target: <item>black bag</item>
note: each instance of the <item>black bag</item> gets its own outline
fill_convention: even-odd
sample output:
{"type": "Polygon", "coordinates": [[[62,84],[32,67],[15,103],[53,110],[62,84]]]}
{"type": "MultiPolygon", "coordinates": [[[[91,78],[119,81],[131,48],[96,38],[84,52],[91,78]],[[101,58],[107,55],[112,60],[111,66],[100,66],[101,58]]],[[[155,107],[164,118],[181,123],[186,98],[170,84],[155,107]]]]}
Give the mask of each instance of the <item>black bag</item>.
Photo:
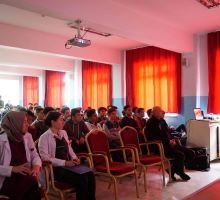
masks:
{"type": "Polygon", "coordinates": [[[188,148],[195,151],[195,155],[196,154],[194,159],[187,164],[185,166],[186,170],[187,169],[202,171],[209,171],[210,169],[210,158],[209,154],[206,153],[207,148],[205,147],[193,147],[187,146],[187,148],[188,148]]]}

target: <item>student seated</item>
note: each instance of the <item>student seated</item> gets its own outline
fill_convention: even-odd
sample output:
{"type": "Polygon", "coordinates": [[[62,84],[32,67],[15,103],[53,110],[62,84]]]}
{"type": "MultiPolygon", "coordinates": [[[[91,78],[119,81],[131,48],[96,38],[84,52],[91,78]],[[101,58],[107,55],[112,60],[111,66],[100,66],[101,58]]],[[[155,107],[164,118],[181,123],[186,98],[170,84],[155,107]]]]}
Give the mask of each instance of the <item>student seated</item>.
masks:
{"type": "Polygon", "coordinates": [[[2,124],[3,131],[0,135],[0,196],[6,196],[10,198],[10,200],[40,200],[41,196],[38,190],[38,181],[41,165],[41,160],[35,148],[32,136],[28,133],[27,112],[21,112],[9,111],[3,119],[2,124]]]}
{"type": "Polygon", "coordinates": [[[116,106],[112,106],[110,107],[116,111],[116,116],[115,121],[119,122],[120,120],[118,116],[117,117],[118,109],[116,106]]]}
{"type": "Polygon", "coordinates": [[[95,178],[93,172],[88,172],[83,174],[79,174],[62,168],[62,166],[72,167],[80,164],[80,160],[79,160],[71,147],[66,131],[62,130],[64,123],[61,113],[57,112],[50,112],[47,116],[45,120],[45,124],[49,127],[48,131],[43,134],[40,138],[38,148],[39,146],[39,153],[43,161],[44,160],[50,160],[52,163],[54,175],[54,180],[60,182],[64,182],[72,184],[76,187],[76,200],[96,200],[95,195],[96,185],[95,178]]]}
{"type": "Polygon", "coordinates": [[[89,134],[89,129],[87,127],[85,123],[81,118],[80,110],[76,109],[72,109],[71,112],[71,118],[66,121],[63,128],[67,133],[69,140],[72,140],[72,147],[75,153],[78,153],[83,151],[87,151],[87,148],[85,142],[85,136],[88,132],[89,134]]]}
{"type": "MultiPolygon", "coordinates": [[[[139,135],[140,132],[140,128],[138,126],[136,121],[134,121],[136,120],[132,118],[132,110],[130,105],[125,105],[127,106],[124,106],[125,117],[123,118],[122,119],[120,123],[120,127],[122,128],[126,126],[130,126],[136,129],[139,135]]],[[[141,141],[139,142],[143,142],[145,141],[141,141]]]]}
{"type": "Polygon", "coordinates": [[[133,107],[132,110],[133,116],[132,114],[133,118],[135,118],[139,115],[137,115],[137,111],[138,107],[133,107]]]}
{"type": "Polygon", "coordinates": [[[44,120],[44,116],[43,109],[42,107],[36,107],[35,112],[36,120],[32,123],[34,123],[44,120]]]}
{"type": "Polygon", "coordinates": [[[95,109],[90,109],[92,110],[88,110],[87,114],[88,118],[88,120],[89,121],[85,122],[87,126],[87,127],[89,130],[90,131],[94,129],[97,129],[102,130],[102,128],[100,124],[96,122],[98,122],[98,119],[95,109]]]}
{"type": "Polygon", "coordinates": [[[34,119],[34,114],[30,111],[28,110],[27,112],[26,110],[28,122],[29,126],[33,123],[34,119]]]}
{"type": "Polygon", "coordinates": [[[106,113],[107,109],[104,107],[100,107],[98,110],[98,123],[103,122],[101,121],[106,121],[107,117],[106,118],[106,113]]]}
{"type": "Polygon", "coordinates": [[[63,117],[63,121],[65,122],[70,116],[70,108],[68,107],[64,107],[61,109],[61,113],[63,117]]]}
{"type": "Polygon", "coordinates": [[[85,123],[88,119],[87,114],[88,110],[86,109],[83,113],[82,119],[85,123]]]}
{"type": "MultiPolygon", "coordinates": [[[[175,158],[176,159],[172,161],[173,165],[171,168],[171,176],[173,180],[176,180],[175,176],[175,173],[180,176],[183,180],[188,180],[191,178],[186,174],[184,172],[184,164],[190,162],[195,156],[195,152],[185,147],[176,144],[174,137],[170,134],[167,128],[168,127],[166,123],[162,118],[162,111],[160,107],[156,106],[157,107],[154,107],[152,111],[153,115],[147,122],[146,125],[148,140],[150,141],[154,140],[158,140],[162,141],[164,149],[165,156],[167,156],[175,158]]],[[[155,148],[156,147],[152,145],[151,150],[152,148],[152,151],[157,153],[159,151],[155,148]]]]}
{"type": "Polygon", "coordinates": [[[111,108],[111,109],[108,110],[108,114],[109,118],[105,121],[103,125],[103,129],[106,133],[109,141],[109,147],[111,148],[115,148],[119,146],[121,146],[121,144],[119,136],[119,132],[121,129],[119,124],[116,120],[115,122],[116,114],[116,110],[111,108]]]}
{"type": "MultiPolygon", "coordinates": [[[[40,118],[42,119],[42,111],[40,111],[38,115],[37,114],[37,118],[32,124],[33,127],[34,125],[37,131],[36,138],[36,139],[40,139],[39,138],[42,134],[48,130],[48,127],[44,124],[44,120],[39,120],[41,119],[40,118]]],[[[54,109],[53,107],[45,107],[43,110],[43,115],[46,116],[47,116],[48,113],[55,110],[54,109]]],[[[38,109],[41,110],[40,108],[38,109]]]]}
{"type": "Polygon", "coordinates": [[[136,112],[137,114],[138,115],[134,118],[137,124],[140,129],[140,135],[143,136],[143,129],[146,125],[146,120],[144,118],[145,115],[144,108],[138,108],[136,112]]]}
{"type": "MultiPolygon", "coordinates": [[[[109,118],[105,121],[103,125],[103,129],[106,133],[108,138],[109,144],[109,148],[114,149],[121,146],[121,144],[119,136],[119,132],[121,129],[119,123],[115,120],[116,118],[117,113],[115,109],[112,108],[108,110],[108,114],[109,118]]],[[[119,151],[120,152],[113,152],[111,153],[113,161],[120,162],[124,162],[123,156],[123,152],[119,151]]]]}

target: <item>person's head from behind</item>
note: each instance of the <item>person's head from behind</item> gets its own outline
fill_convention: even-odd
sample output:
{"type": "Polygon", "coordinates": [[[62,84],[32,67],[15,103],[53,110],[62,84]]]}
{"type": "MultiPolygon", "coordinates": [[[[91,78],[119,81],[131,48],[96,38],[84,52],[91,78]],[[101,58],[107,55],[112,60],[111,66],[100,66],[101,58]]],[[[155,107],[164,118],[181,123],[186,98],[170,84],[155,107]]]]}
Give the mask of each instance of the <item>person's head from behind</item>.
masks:
{"type": "Polygon", "coordinates": [[[89,111],[86,109],[83,113],[84,117],[83,115],[84,119],[85,120],[87,121],[88,119],[87,113],[89,111]]]}
{"type": "Polygon", "coordinates": [[[138,108],[137,111],[137,116],[141,118],[142,119],[145,115],[145,113],[144,108],[138,108]]]}
{"type": "Polygon", "coordinates": [[[110,107],[116,111],[116,116],[117,114],[118,108],[115,106],[110,107]]]}
{"type": "Polygon", "coordinates": [[[106,111],[108,110],[104,107],[100,107],[98,110],[98,113],[99,117],[105,117],[106,115],[106,111]]]}
{"type": "Polygon", "coordinates": [[[112,105],[108,105],[107,107],[107,111],[108,110],[112,108],[112,105]]]}
{"type": "Polygon", "coordinates": [[[151,118],[152,116],[152,109],[148,109],[147,112],[148,117],[151,118]]]}
{"type": "Polygon", "coordinates": [[[132,116],[132,110],[130,105],[128,105],[124,106],[124,108],[125,116],[130,117],[132,116]]]}
{"type": "Polygon", "coordinates": [[[2,123],[1,125],[4,130],[9,138],[10,139],[14,142],[20,142],[23,140],[23,136],[28,132],[28,129],[29,125],[27,121],[27,113],[25,112],[9,111],[11,112],[7,112],[3,118],[2,123]]]}
{"type": "Polygon", "coordinates": [[[117,113],[115,109],[112,108],[107,111],[108,113],[109,119],[112,121],[116,119],[117,113]]]}
{"type": "Polygon", "coordinates": [[[81,122],[81,114],[79,109],[75,109],[75,108],[71,110],[71,119],[72,119],[74,123],[78,123],[81,122]]]}
{"type": "Polygon", "coordinates": [[[36,111],[36,116],[38,120],[44,120],[45,117],[43,112],[43,108],[42,107],[38,107],[37,109],[36,107],[35,113],[36,111]]]}
{"type": "Polygon", "coordinates": [[[163,112],[161,108],[159,106],[155,106],[154,108],[153,106],[152,112],[153,116],[154,116],[159,119],[163,118],[162,117],[162,112],[163,112]]]}
{"type": "MultiPolygon", "coordinates": [[[[61,112],[60,108],[58,107],[56,108],[55,109],[56,112],[61,112]]],[[[63,108],[62,107],[62,109],[63,109],[63,108]]]]}
{"type": "Polygon", "coordinates": [[[33,122],[34,120],[34,114],[30,111],[29,110],[25,112],[27,112],[27,121],[30,126],[33,122]]]}
{"type": "Polygon", "coordinates": [[[20,107],[19,110],[20,111],[26,112],[28,110],[26,108],[22,107],[20,107]]]}
{"type": "Polygon", "coordinates": [[[87,111],[87,116],[89,120],[93,123],[96,123],[98,121],[98,117],[96,113],[96,110],[95,109],[91,109],[87,111]]]}
{"type": "Polygon", "coordinates": [[[34,107],[30,106],[28,107],[28,111],[31,111],[33,114],[34,110],[34,107]]]}
{"type": "Polygon", "coordinates": [[[164,120],[165,114],[165,113],[162,109],[162,117],[164,120]]]}
{"type": "Polygon", "coordinates": [[[63,118],[61,113],[54,111],[52,111],[48,113],[45,119],[44,124],[50,128],[53,129],[58,130],[62,130],[64,125],[64,123],[63,118]]]}
{"type": "Polygon", "coordinates": [[[38,104],[38,103],[34,103],[34,107],[39,105],[38,104]]]}
{"type": "Polygon", "coordinates": [[[133,107],[132,109],[132,113],[136,115],[137,115],[137,113],[138,107],[133,107]]]}
{"type": "Polygon", "coordinates": [[[49,112],[54,111],[54,108],[52,107],[44,107],[43,112],[44,116],[46,117],[49,112]]]}
{"type": "Polygon", "coordinates": [[[70,116],[70,108],[69,107],[65,107],[61,109],[61,113],[63,117],[64,120],[68,119],[70,116]]]}
{"type": "Polygon", "coordinates": [[[11,111],[17,111],[17,106],[12,106],[11,111]]]}

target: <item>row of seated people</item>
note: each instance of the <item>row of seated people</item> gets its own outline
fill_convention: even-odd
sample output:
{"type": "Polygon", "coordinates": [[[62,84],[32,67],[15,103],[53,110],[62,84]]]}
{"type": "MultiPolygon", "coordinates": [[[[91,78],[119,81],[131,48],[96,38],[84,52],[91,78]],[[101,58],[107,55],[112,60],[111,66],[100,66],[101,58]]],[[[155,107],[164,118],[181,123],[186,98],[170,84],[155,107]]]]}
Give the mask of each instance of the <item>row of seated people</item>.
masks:
{"type": "Polygon", "coordinates": [[[9,111],[4,117],[2,123],[2,127],[3,129],[0,135],[0,198],[5,197],[10,198],[10,200],[41,200],[41,195],[38,186],[38,180],[41,175],[42,160],[48,160],[52,162],[54,174],[54,181],[65,182],[74,185],[76,189],[76,200],[94,200],[96,199],[95,195],[96,187],[95,177],[92,171],[84,174],[78,174],[62,168],[62,166],[67,166],[69,167],[80,164],[80,160],[79,160],[71,147],[66,131],[62,130],[64,125],[63,116],[58,112],[49,112],[44,121],[45,125],[50,128],[40,136],[38,148],[39,148],[39,154],[37,153],[32,136],[28,131],[29,124],[28,123],[28,117],[26,112],[9,111]]]}
{"type": "MultiPolygon", "coordinates": [[[[3,119],[2,127],[4,132],[0,136],[0,149],[5,149],[6,143],[11,151],[9,151],[7,156],[0,154],[2,163],[1,164],[0,176],[3,177],[0,194],[3,195],[8,196],[13,199],[13,195],[8,191],[15,187],[12,183],[15,180],[16,185],[24,184],[26,182],[36,183],[36,179],[31,176],[31,178],[24,178],[25,173],[38,176],[41,163],[33,145],[33,140],[27,131],[28,125],[28,117],[26,112],[14,112],[12,111],[7,113],[3,119]],[[34,166],[32,170],[26,169],[27,164],[26,161],[34,166]],[[28,158],[25,155],[26,148],[30,150],[28,158]],[[8,167],[3,166],[3,163],[7,163],[8,167]]],[[[72,166],[81,162],[75,157],[75,153],[86,150],[84,137],[90,131],[86,124],[93,124],[95,129],[97,126],[96,120],[97,116],[93,109],[88,111],[88,117],[90,121],[86,123],[81,119],[81,112],[77,109],[71,109],[71,118],[64,123],[63,116],[58,112],[50,112],[55,110],[49,106],[41,110],[46,117],[44,120],[35,119],[40,122],[44,121],[43,125],[47,127],[47,130],[40,135],[39,147],[39,151],[42,158],[51,160],[53,165],[57,167],[66,165],[67,166],[72,166]],[[72,149],[69,144],[69,140],[72,140],[72,149]]],[[[168,131],[166,122],[162,117],[162,111],[160,107],[154,107],[152,110],[152,116],[147,122],[145,126],[150,140],[161,140],[164,146],[165,154],[169,155],[175,158],[171,171],[173,180],[175,180],[174,173],[178,174],[183,180],[187,180],[191,179],[184,173],[183,167],[185,162],[189,162],[195,156],[193,151],[176,144],[172,136],[168,131]]],[[[131,117],[132,112],[131,108],[128,104],[124,109],[126,115],[120,122],[121,127],[120,127],[118,122],[115,121],[116,113],[116,109],[108,109],[108,118],[103,125],[103,128],[107,134],[110,142],[115,145],[119,142],[118,131],[119,131],[122,126],[136,126],[137,131],[139,128],[131,117]]],[[[76,199],[95,199],[95,185],[94,176],[90,174],[84,177],[74,176],[74,185],[79,185],[76,181],[85,180],[82,187],[76,189],[78,198],[76,199]],[[87,185],[91,183],[91,188],[87,185]]],[[[35,184],[30,184],[26,189],[24,186],[22,190],[18,188],[16,190],[21,197],[20,199],[31,199],[29,189],[35,190],[35,194],[37,194],[35,184]],[[26,193],[29,198],[26,198],[26,193]]],[[[59,168],[55,168],[55,180],[63,181],[68,179],[69,175],[67,172],[66,174],[59,168]],[[61,178],[60,174],[64,174],[61,178]]],[[[35,195],[35,199],[38,195],[35,195]]]]}
{"type": "MultiPolygon", "coordinates": [[[[126,126],[130,126],[136,129],[138,133],[139,137],[139,142],[141,143],[145,142],[144,140],[143,131],[142,131],[145,126],[148,129],[147,123],[151,122],[152,118],[155,119],[156,107],[150,111],[149,118],[147,122],[144,118],[145,113],[143,108],[137,108],[135,119],[132,116],[132,110],[131,106],[127,105],[124,108],[125,116],[119,122],[115,120],[117,116],[117,111],[114,107],[107,110],[108,117],[102,126],[98,123],[98,118],[95,109],[88,109],[87,113],[88,121],[84,122],[81,117],[80,109],[72,109],[70,114],[69,108],[64,108],[60,110],[63,115],[63,120],[65,123],[63,128],[67,133],[69,140],[72,140],[72,147],[76,153],[88,151],[85,142],[85,135],[93,129],[97,129],[104,130],[108,136],[109,144],[109,148],[115,148],[121,145],[120,140],[118,134],[121,128],[126,126]]],[[[179,162],[183,168],[185,158],[183,158],[183,152],[181,157],[177,152],[175,157],[178,157],[177,162],[173,167],[172,174],[173,180],[176,171],[181,171],[177,174],[181,174],[183,178],[187,179],[188,177],[179,169],[179,162]],[[181,159],[181,162],[178,160],[181,159]]],[[[160,119],[163,123],[166,130],[166,134],[165,136],[171,138],[171,142],[174,140],[174,136],[175,135],[171,134],[171,129],[168,125],[164,119],[164,112],[160,108],[161,114],[160,119]]],[[[42,124],[44,122],[37,120],[32,124],[37,127],[39,136],[43,133],[49,128],[42,124]]],[[[38,113],[38,117],[45,115],[54,109],[50,107],[46,107],[38,113]]],[[[142,152],[147,155],[147,150],[145,146],[142,146],[142,152]]],[[[122,155],[114,155],[117,159],[119,157],[120,162],[122,155]]],[[[171,155],[171,153],[165,148],[166,152],[171,155]]],[[[186,156],[191,160],[193,156],[186,156]]],[[[159,139],[164,140],[164,136],[159,139]]],[[[165,147],[168,143],[163,143],[165,147]]],[[[169,142],[168,146],[173,144],[169,142]]],[[[173,145],[171,150],[174,150],[173,145]]],[[[102,109],[97,112],[100,113],[102,109]]],[[[150,129],[149,134],[152,133],[150,129]]],[[[103,113],[106,111],[103,109],[103,113]]],[[[149,137],[152,139],[152,136],[149,137]]],[[[185,160],[188,162],[188,159],[185,160]]]]}

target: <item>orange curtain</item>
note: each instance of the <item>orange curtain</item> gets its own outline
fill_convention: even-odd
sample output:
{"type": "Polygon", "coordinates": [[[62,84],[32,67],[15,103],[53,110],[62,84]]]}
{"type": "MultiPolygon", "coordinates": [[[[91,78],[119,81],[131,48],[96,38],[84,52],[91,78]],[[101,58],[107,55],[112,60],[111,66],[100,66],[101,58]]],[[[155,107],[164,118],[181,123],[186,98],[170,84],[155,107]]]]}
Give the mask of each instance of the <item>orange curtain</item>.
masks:
{"type": "Polygon", "coordinates": [[[209,33],[208,36],[208,67],[209,87],[209,91],[208,102],[207,113],[209,113],[220,114],[220,68],[220,33],[219,31],[217,32],[209,33]]]}
{"type": "Polygon", "coordinates": [[[66,73],[64,72],[52,71],[46,70],[46,80],[45,95],[45,99],[44,106],[50,106],[55,107],[53,108],[60,107],[61,108],[64,104],[65,106],[65,77],[66,73]]]}
{"type": "Polygon", "coordinates": [[[148,47],[140,48],[132,50],[126,51],[126,103],[132,106],[142,107],[146,110],[155,106],[160,106],[165,112],[172,113],[181,113],[181,54],[155,47],[150,46],[148,47]]]}
{"type": "Polygon", "coordinates": [[[93,62],[87,61],[82,61],[82,89],[83,87],[82,101],[83,109],[85,109],[88,107],[92,107],[93,109],[97,109],[102,106],[106,107],[111,104],[112,104],[112,78],[111,65],[93,62]]]}
{"type": "Polygon", "coordinates": [[[26,107],[27,107],[29,103],[39,103],[39,79],[38,77],[24,76],[23,77],[23,106],[26,107]]]}

